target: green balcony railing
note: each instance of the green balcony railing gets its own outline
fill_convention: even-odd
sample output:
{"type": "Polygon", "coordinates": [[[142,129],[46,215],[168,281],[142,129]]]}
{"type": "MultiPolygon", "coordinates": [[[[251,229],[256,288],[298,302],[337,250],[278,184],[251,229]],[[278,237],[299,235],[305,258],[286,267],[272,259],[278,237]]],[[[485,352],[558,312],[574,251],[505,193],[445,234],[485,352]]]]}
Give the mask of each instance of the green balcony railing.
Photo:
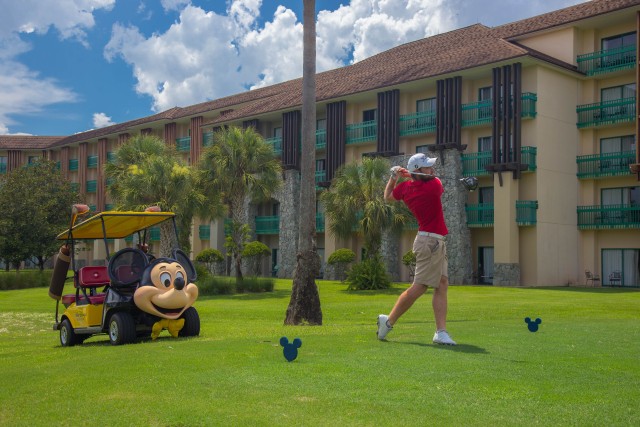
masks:
{"type": "MultiPolygon", "coordinates": [[[[462,126],[473,126],[493,123],[493,101],[490,99],[462,105],[462,126]]],[[[521,111],[520,115],[522,119],[535,118],[537,114],[536,106],[537,102],[537,94],[529,92],[524,92],[521,96],[521,111]]]]}
{"type": "Polygon", "coordinates": [[[89,205],[89,211],[92,212],[96,212],[97,208],[97,206],[95,205],[89,205]]]}
{"type": "Polygon", "coordinates": [[[534,200],[533,201],[517,200],[516,203],[516,223],[520,226],[531,226],[536,225],[537,221],[537,217],[538,201],[534,200]]]}
{"type": "Polygon", "coordinates": [[[324,232],[325,230],[325,215],[322,213],[316,213],[316,232],[324,232]]]}
{"type": "Polygon", "coordinates": [[[618,48],[594,52],[577,56],[577,60],[578,70],[590,76],[616,71],[635,68],[636,60],[636,45],[631,45],[618,48]]]}
{"type": "Polygon", "coordinates": [[[577,158],[577,177],[581,179],[590,178],[595,178],[630,175],[629,165],[635,162],[635,151],[629,151],[579,156],[577,158]]]}
{"type": "Polygon", "coordinates": [[[107,152],[107,162],[111,163],[115,162],[116,158],[116,156],[114,152],[107,152]]]}
{"type": "Polygon", "coordinates": [[[105,204],[105,211],[112,211],[114,207],[114,205],[112,204],[105,204]]]}
{"type": "Polygon", "coordinates": [[[202,240],[210,240],[210,225],[199,225],[199,239],[202,240]]]}
{"type": "Polygon", "coordinates": [[[1,174],[5,174],[7,171],[7,164],[5,163],[0,163],[0,172],[1,174]]]}
{"type": "Polygon", "coordinates": [[[71,184],[71,188],[74,192],[78,192],[80,188],[80,184],[76,182],[72,182],[71,184]]]}
{"type": "Polygon", "coordinates": [[[276,155],[281,155],[282,153],[282,137],[271,137],[273,138],[269,138],[265,139],[265,142],[271,145],[276,155]]]}
{"type": "Polygon", "coordinates": [[[411,114],[400,116],[399,121],[400,136],[407,136],[435,132],[436,126],[436,111],[426,111],[424,112],[418,112],[411,114]]]}
{"type": "Polygon", "coordinates": [[[578,118],[577,121],[577,128],[583,128],[618,123],[631,122],[635,120],[635,97],[630,97],[604,101],[598,103],[588,104],[578,106],[576,110],[578,118]]]}
{"type": "Polygon", "coordinates": [[[214,141],[213,136],[213,132],[211,131],[209,132],[204,132],[202,136],[202,143],[203,147],[209,147],[213,145],[214,141]]]}
{"type": "Polygon", "coordinates": [[[69,165],[69,171],[77,171],[78,169],[78,163],[79,165],[78,159],[70,159],[69,162],[68,167],[69,165]]]}
{"type": "Polygon", "coordinates": [[[607,205],[577,206],[577,213],[578,227],[580,230],[601,229],[636,229],[640,228],[640,205],[630,204],[617,204],[615,205],[607,205]]]}
{"type": "Polygon", "coordinates": [[[180,152],[190,151],[191,139],[190,135],[185,137],[177,138],[176,139],[176,150],[180,152]]]}
{"type": "Polygon", "coordinates": [[[375,120],[368,121],[347,125],[346,132],[346,144],[353,144],[372,141],[375,141],[377,137],[377,121],[375,120]]]}
{"type": "Polygon", "coordinates": [[[471,228],[480,228],[493,227],[494,221],[494,203],[481,203],[477,204],[466,204],[465,209],[467,216],[467,226],[471,228]]]}
{"type": "Polygon", "coordinates": [[[97,168],[98,164],[98,156],[96,155],[92,155],[87,157],[87,168],[97,168]]]}
{"type": "Polygon", "coordinates": [[[326,170],[316,170],[315,173],[315,181],[316,185],[321,182],[327,181],[326,180],[326,170]]]}
{"type": "Polygon", "coordinates": [[[97,191],[97,181],[95,180],[90,180],[86,182],[86,193],[96,193],[97,191]]]}
{"type": "Polygon", "coordinates": [[[150,242],[159,241],[161,240],[161,232],[159,227],[152,227],[148,229],[148,238],[150,242]]]}
{"type": "Polygon", "coordinates": [[[256,234],[279,234],[279,216],[256,216],[255,219],[255,230],[256,234]]]}
{"type": "MultiPolygon", "coordinates": [[[[484,167],[492,163],[492,150],[480,152],[463,154],[462,153],[461,158],[463,169],[463,176],[480,176],[491,175],[484,167]]],[[[528,165],[528,169],[524,172],[534,172],[537,168],[537,147],[527,146],[523,146],[521,149],[521,162],[528,165]]]]}
{"type": "Polygon", "coordinates": [[[315,144],[316,150],[321,150],[326,149],[326,129],[319,129],[315,131],[316,140],[315,144]]]}

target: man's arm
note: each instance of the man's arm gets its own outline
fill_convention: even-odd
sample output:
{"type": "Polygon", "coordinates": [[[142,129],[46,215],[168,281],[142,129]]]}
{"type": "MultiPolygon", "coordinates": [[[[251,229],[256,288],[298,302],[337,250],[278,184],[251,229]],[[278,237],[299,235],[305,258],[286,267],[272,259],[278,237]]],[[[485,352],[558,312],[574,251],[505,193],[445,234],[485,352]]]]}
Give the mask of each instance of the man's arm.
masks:
{"type": "Polygon", "coordinates": [[[396,185],[397,181],[397,176],[395,175],[391,175],[387,184],[385,188],[384,195],[384,200],[389,202],[392,201],[396,201],[395,197],[393,195],[393,191],[396,185]]]}

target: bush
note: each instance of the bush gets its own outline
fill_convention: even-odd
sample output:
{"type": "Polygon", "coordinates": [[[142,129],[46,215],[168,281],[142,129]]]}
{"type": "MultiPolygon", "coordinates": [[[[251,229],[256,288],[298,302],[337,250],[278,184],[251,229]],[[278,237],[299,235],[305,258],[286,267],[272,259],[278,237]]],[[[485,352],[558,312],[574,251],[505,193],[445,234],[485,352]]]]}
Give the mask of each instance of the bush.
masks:
{"type": "Polygon", "coordinates": [[[251,266],[250,269],[253,274],[258,275],[260,274],[260,268],[261,260],[266,256],[270,255],[271,251],[268,246],[261,242],[257,241],[253,241],[246,244],[242,252],[242,256],[245,261],[251,266]]]}
{"type": "Polygon", "coordinates": [[[198,263],[202,263],[206,264],[208,272],[216,274],[215,268],[216,264],[220,264],[224,261],[224,257],[220,251],[216,249],[205,249],[198,254],[195,259],[197,261],[196,266],[197,268],[198,263]]]}
{"type": "Polygon", "coordinates": [[[0,290],[11,290],[32,288],[41,287],[48,287],[50,283],[52,272],[52,270],[22,270],[18,272],[0,272],[0,290]]]}
{"type": "Polygon", "coordinates": [[[346,277],[346,272],[348,265],[354,261],[357,255],[350,249],[343,248],[337,250],[330,255],[327,261],[327,264],[332,267],[334,275],[332,278],[334,278],[337,280],[344,281],[346,277]]]}
{"type": "Polygon", "coordinates": [[[348,272],[346,281],[348,285],[348,290],[368,290],[385,289],[389,288],[391,283],[381,259],[378,257],[373,258],[368,258],[359,263],[355,264],[348,272]]]}
{"type": "Polygon", "coordinates": [[[237,293],[248,293],[271,292],[274,288],[274,281],[272,278],[250,277],[245,277],[241,282],[237,282],[235,277],[215,276],[210,275],[199,281],[197,285],[199,290],[199,295],[229,295],[237,293]]]}
{"type": "Polygon", "coordinates": [[[411,250],[410,250],[404,254],[402,258],[402,263],[409,268],[411,277],[413,277],[415,274],[416,261],[416,257],[415,253],[411,250]]]}
{"type": "Polygon", "coordinates": [[[203,279],[198,281],[197,285],[199,291],[199,295],[228,295],[236,293],[235,278],[209,275],[203,279]]]}
{"type": "Polygon", "coordinates": [[[194,266],[197,276],[198,281],[199,281],[211,275],[210,274],[209,269],[203,265],[199,263],[195,263],[194,266]]]}

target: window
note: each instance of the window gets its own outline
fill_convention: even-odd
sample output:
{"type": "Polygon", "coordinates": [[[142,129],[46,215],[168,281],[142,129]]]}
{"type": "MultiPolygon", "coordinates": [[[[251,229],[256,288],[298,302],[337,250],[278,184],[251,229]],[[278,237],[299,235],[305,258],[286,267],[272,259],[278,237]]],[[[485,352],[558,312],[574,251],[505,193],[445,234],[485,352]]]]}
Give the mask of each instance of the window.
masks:
{"type": "Polygon", "coordinates": [[[373,121],[377,119],[377,109],[370,109],[372,110],[367,110],[363,111],[363,121],[365,122],[369,121],[373,121]]]}
{"type": "Polygon", "coordinates": [[[627,135],[625,136],[609,138],[604,138],[600,140],[600,154],[609,153],[614,153],[627,151],[631,151],[635,150],[635,135],[627,135]]]}
{"type": "Polygon", "coordinates": [[[429,112],[436,111],[436,98],[430,98],[426,99],[422,99],[417,101],[416,104],[416,112],[429,112]]]}
{"type": "Polygon", "coordinates": [[[492,139],[491,135],[486,137],[479,137],[478,140],[478,152],[488,152],[492,151],[493,147],[492,146],[492,139]]]}
{"type": "Polygon", "coordinates": [[[602,285],[607,286],[640,287],[640,249],[602,249],[602,285]]]}
{"type": "Polygon", "coordinates": [[[282,127],[277,127],[273,129],[273,137],[276,138],[281,138],[282,136],[282,127]]]}
{"type": "Polygon", "coordinates": [[[39,160],[40,156],[28,156],[28,164],[32,164],[35,163],[39,160]]]}
{"type": "Polygon", "coordinates": [[[326,130],[326,119],[319,119],[317,120],[316,121],[316,130],[326,130]]]}
{"type": "Polygon", "coordinates": [[[275,202],[277,203],[273,203],[271,208],[272,212],[272,216],[279,216],[279,203],[275,202]]]}
{"type": "Polygon", "coordinates": [[[7,169],[7,159],[9,159],[5,156],[0,156],[0,173],[6,173],[7,169]]]}
{"type": "Polygon", "coordinates": [[[492,117],[493,112],[492,111],[493,109],[491,99],[492,101],[492,86],[484,87],[478,89],[478,101],[481,105],[478,111],[478,118],[483,119],[492,117]]]}
{"type": "Polygon", "coordinates": [[[316,162],[316,171],[325,171],[326,169],[326,159],[317,159],[316,162]]]}
{"type": "Polygon", "coordinates": [[[488,87],[483,87],[478,89],[478,101],[482,101],[491,100],[492,98],[492,87],[490,86],[486,86],[488,87]]]}
{"type": "Polygon", "coordinates": [[[416,146],[416,153],[426,153],[430,152],[429,147],[434,145],[432,144],[426,144],[428,145],[424,145],[416,146]]]}
{"type": "Polygon", "coordinates": [[[601,90],[601,101],[603,102],[622,99],[625,98],[636,97],[636,83],[631,83],[620,86],[605,88],[601,90]]]}
{"type": "Polygon", "coordinates": [[[628,46],[636,45],[636,33],[634,32],[624,34],[615,36],[602,39],[601,44],[603,50],[609,50],[628,46]]]}

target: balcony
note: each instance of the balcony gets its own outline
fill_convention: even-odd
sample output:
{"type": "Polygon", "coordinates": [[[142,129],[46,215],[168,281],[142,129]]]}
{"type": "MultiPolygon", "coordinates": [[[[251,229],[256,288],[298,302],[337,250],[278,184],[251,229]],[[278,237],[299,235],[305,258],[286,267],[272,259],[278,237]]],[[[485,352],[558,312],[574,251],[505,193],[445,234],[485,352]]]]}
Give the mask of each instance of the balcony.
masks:
{"type": "Polygon", "coordinates": [[[213,145],[214,141],[213,136],[213,132],[204,132],[202,136],[202,143],[203,147],[209,147],[213,145]]]}
{"type": "Polygon", "coordinates": [[[271,145],[276,155],[281,155],[282,153],[282,137],[274,137],[270,138],[264,139],[267,144],[271,145]]]}
{"type": "Polygon", "coordinates": [[[69,171],[77,171],[78,169],[78,163],[79,165],[78,159],[70,159],[69,162],[68,167],[69,165],[69,171]]]}
{"type": "MultiPolygon", "coordinates": [[[[486,176],[491,174],[484,167],[492,163],[492,150],[465,154],[461,154],[461,158],[463,169],[463,176],[486,176]]],[[[528,165],[528,169],[525,172],[534,172],[537,168],[536,158],[537,154],[537,147],[527,146],[523,146],[521,149],[521,162],[528,165]]]]}
{"type": "Polygon", "coordinates": [[[399,119],[400,136],[408,136],[433,132],[436,130],[436,115],[435,111],[426,111],[405,115],[401,115],[399,119]]]}
{"type": "Polygon", "coordinates": [[[202,240],[210,240],[210,225],[199,225],[199,239],[202,240]]]}
{"type": "Polygon", "coordinates": [[[0,163],[0,174],[5,174],[7,171],[7,164],[5,163],[0,163]]]}
{"type": "Polygon", "coordinates": [[[635,151],[625,151],[623,152],[608,153],[580,156],[577,157],[577,166],[578,170],[577,175],[578,179],[597,178],[632,175],[628,166],[635,162],[635,151]]]}
{"type": "Polygon", "coordinates": [[[618,204],[616,205],[606,205],[578,206],[577,211],[578,229],[583,230],[616,229],[636,229],[640,228],[640,205],[628,204],[618,204]]]}
{"type": "Polygon", "coordinates": [[[190,135],[185,137],[177,138],[176,139],[176,150],[180,152],[186,152],[190,151],[191,139],[190,135]]]}
{"type": "Polygon", "coordinates": [[[316,150],[322,150],[326,149],[326,129],[319,129],[315,131],[316,140],[315,144],[316,150]]]}
{"type": "Polygon", "coordinates": [[[97,168],[98,164],[98,156],[96,155],[92,155],[87,157],[87,168],[97,168]]]}
{"type": "Polygon", "coordinates": [[[150,242],[159,241],[161,240],[161,232],[159,227],[152,227],[148,229],[149,233],[149,240],[150,242]]]}
{"type": "Polygon", "coordinates": [[[321,233],[325,232],[325,215],[322,213],[316,213],[316,232],[320,232],[321,233]]]}
{"type": "MultiPolygon", "coordinates": [[[[473,126],[489,124],[493,122],[493,101],[490,99],[462,105],[462,126],[473,126]]],[[[537,114],[536,108],[537,98],[537,94],[528,92],[526,92],[521,94],[521,118],[526,119],[531,118],[535,118],[537,114]]]]}
{"type": "Polygon", "coordinates": [[[377,140],[377,122],[378,121],[374,120],[364,122],[347,125],[346,132],[346,144],[354,144],[373,141],[377,140]]]}
{"type": "Polygon", "coordinates": [[[537,221],[537,215],[538,203],[536,200],[530,201],[520,200],[516,200],[516,222],[518,226],[532,226],[536,225],[537,221]]]}
{"type": "Polygon", "coordinates": [[[279,216],[256,216],[255,219],[255,230],[256,234],[266,235],[267,234],[279,234],[279,216]]]}
{"type": "Polygon", "coordinates": [[[97,191],[97,181],[95,180],[90,180],[86,182],[86,193],[96,193],[97,191]]]}
{"type": "Polygon", "coordinates": [[[635,97],[623,98],[578,106],[576,110],[578,115],[577,128],[584,128],[612,124],[631,122],[635,121],[635,97]]]}
{"type": "Polygon", "coordinates": [[[594,52],[577,56],[577,60],[578,70],[590,76],[635,68],[636,60],[636,45],[631,45],[619,48],[594,52]]]}
{"type": "Polygon", "coordinates": [[[467,216],[467,226],[470,228],[486,228],[493,227],[494,221],[494,203],[480,203],[476,204],[466,204],[465,209],[467,216]]]}

